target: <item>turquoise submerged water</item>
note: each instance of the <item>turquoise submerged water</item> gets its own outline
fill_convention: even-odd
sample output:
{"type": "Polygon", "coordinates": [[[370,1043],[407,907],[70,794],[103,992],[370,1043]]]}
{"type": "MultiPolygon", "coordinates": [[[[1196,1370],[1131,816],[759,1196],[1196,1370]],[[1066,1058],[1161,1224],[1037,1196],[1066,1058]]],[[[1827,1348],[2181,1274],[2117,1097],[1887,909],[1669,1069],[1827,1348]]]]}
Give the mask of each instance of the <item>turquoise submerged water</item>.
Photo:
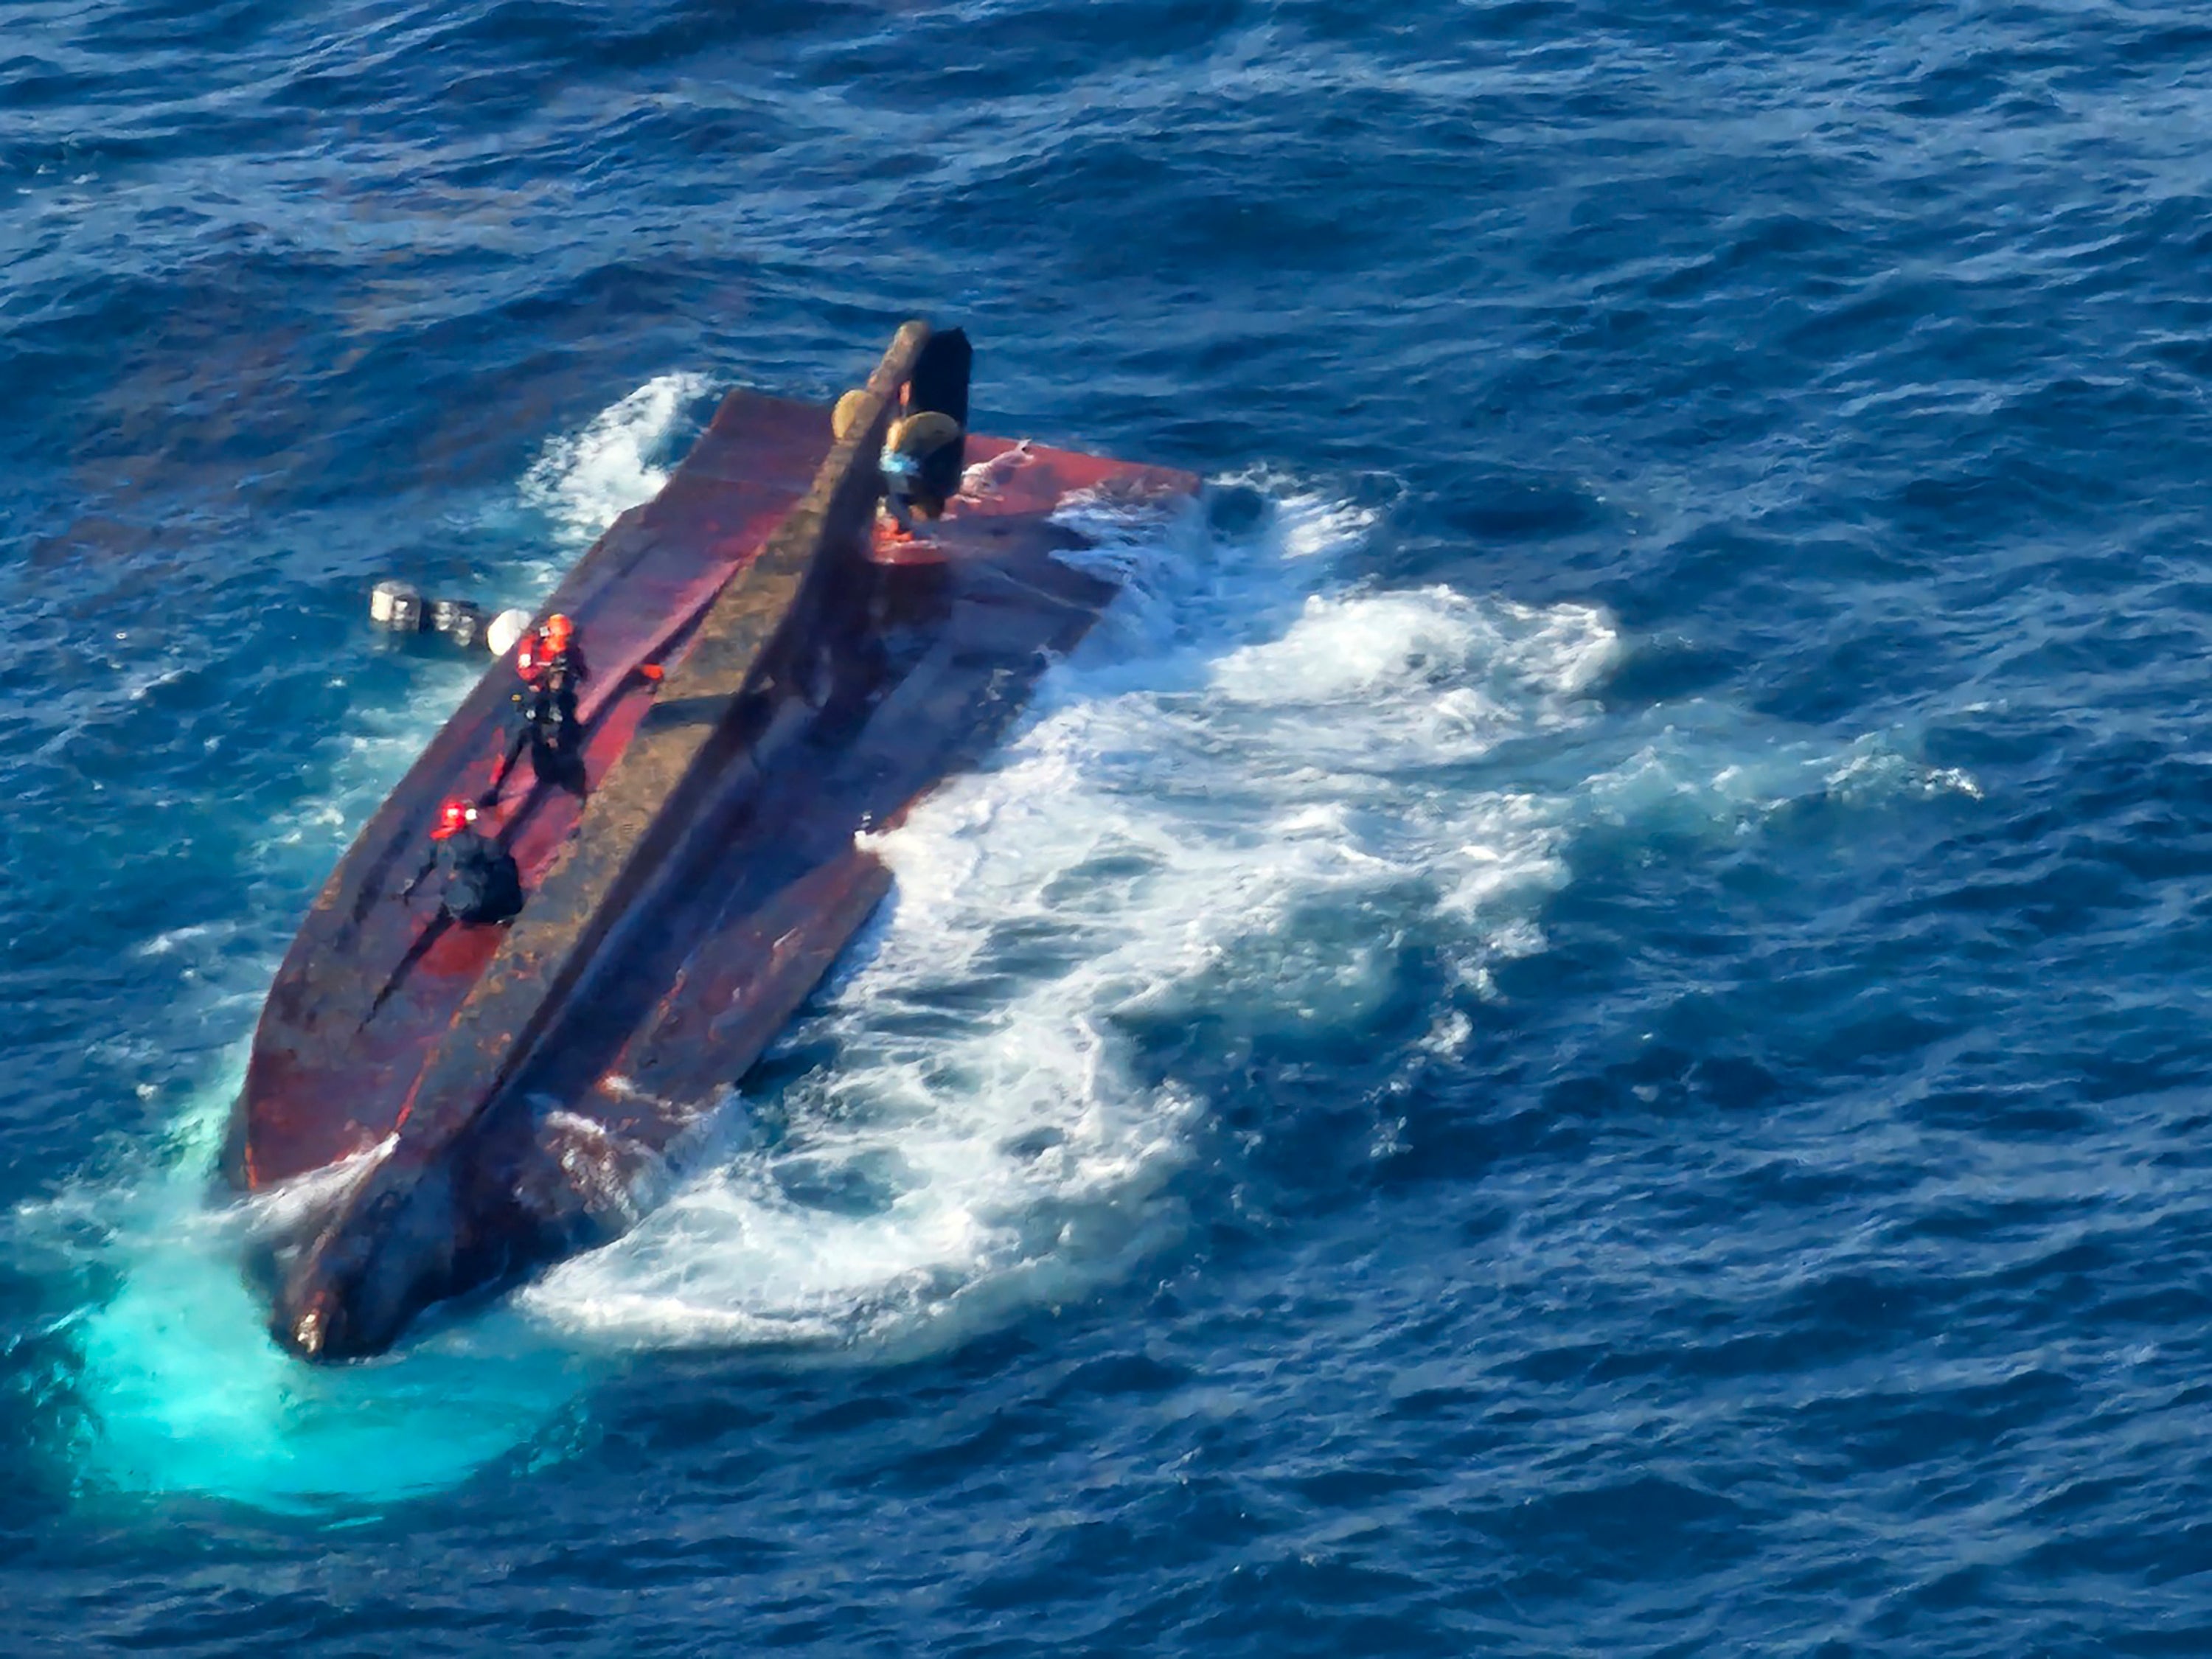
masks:
{"type": "Polygon", "coordinates": [[[1086,3],[764,5],[15,0],[0,15],[0,1626],[14,1650],[703,1653],[771,1645],[869,1653],[2089,1655],[2212,1652],[2212,769],[2202,659],[2212,624],[2212,279],[2206,276],[2212,36],[2192,10],[2148,4],[1086,3]],[[211,1152],[273,964],[334,857],[469,682],[465,664],[374,648],[361,616],[374,578],[526,603],[662,474],[728,386],[828,398],[910,310],[964,322],[978,339],[980,426],[1205,472],[1211,500],[1183,522],[1103,526],[1131,592],[1000,751],[887,841],[898,896],[747,1091],[747,1107],[634,1236],[361,1368],[309,1372],[270,1349],[238,1261],[296,1196],[240,1210],[210,1194],[211,1152]]]}

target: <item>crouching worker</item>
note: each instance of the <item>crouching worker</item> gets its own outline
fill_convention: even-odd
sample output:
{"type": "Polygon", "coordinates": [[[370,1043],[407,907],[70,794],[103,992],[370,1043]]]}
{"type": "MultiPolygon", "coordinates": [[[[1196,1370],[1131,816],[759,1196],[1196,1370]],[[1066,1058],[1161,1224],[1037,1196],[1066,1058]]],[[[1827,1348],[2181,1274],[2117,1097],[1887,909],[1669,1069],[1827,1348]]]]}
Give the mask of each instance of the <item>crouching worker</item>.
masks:
{"type": "Polygon", "coordinates": [[[465,800],[447,800],[429,835],[434,844],[429,860],[400,896],[406,900],[434,868],[441,875],[441,908],[454,921],[473,924],[501,923],[513,919],[523,906],[519,868],[514,856],[477,830],[478,808],[465,800]]]}
{"type": "Polygon", "coordinates": [[[948,415],[931,410],[902,416],[890,427],[880,459],[884,484],[884,507],[890,517],[902,532],[914,533],[915,514],[933,521],[941,517],[948,502],[961,489],[964,435],[961,424],[948,415]]]}

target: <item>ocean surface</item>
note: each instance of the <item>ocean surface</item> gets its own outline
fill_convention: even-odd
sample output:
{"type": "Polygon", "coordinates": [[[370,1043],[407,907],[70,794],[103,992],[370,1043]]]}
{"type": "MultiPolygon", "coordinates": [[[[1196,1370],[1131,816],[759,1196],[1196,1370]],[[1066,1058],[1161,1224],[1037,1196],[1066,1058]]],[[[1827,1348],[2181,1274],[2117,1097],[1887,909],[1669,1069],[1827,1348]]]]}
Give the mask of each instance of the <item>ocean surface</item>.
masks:
{"type": "Polygon", "coordinates": [[[0,0],[0,1652],[497,1654],[1877,1656],[2212,1655],[2212,28],[2201,8],[2094,0],[0,0]],[[379,648],[364,620],[374,580],[526,605],[672,465],[728,387],[829,400],[917,313],[975,336],[978,428],[1202,472],[1201,508],[1117,533],[1131,590],[999,751],[890,838],[896,896],[747,1088],[725,1137],[634,1235],[362,1366],[309,1370],[275,1350],[238,1264],[257,1225],[211,1187],[214,1148],[275,963],[334,859],[473,678],[456,656],[379,648]]]}

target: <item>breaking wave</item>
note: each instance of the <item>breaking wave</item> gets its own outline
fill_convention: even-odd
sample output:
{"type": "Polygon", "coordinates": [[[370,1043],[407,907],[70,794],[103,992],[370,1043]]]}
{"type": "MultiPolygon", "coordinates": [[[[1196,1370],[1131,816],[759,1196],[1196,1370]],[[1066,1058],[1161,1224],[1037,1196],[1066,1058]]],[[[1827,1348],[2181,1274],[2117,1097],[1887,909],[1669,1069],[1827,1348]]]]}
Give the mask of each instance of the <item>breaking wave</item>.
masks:
{"type": "MultiPolygon", "coordinates": [[[[77,1298],[41,1338],[52,1354],[39,1384],[54,1396],[73,1477],[82,1494],[95,1501],[139,1493],[188,1492],[283,1513],[350,1510],[450,1488],[489,1462],[542,1438],[588,1386],[587,1357],[550,1353],[510,1318],[435,1324],[402,1356],[368,1365],[320,1369],[296,1362],[268,1335],[266,1302],[241,1271],[241,1259],[255,1237],[292,1223],[310,1194],[299,1187],[243,1204],[210,1204],[210,1176],[225,1117],[244,1073],[243,1052],[197,1097],[173,1131],[165,1164],[83,1179],[13,1215],[8,1231],[12,1255],[77,1298]]],[[[348,1171],[312,1183],[325,1191],[348,1171]]]]}
{"type": "Polygon", "coordinates": [[[1541,610],[1437,589],[1365,593],[1343,577],[1371,526],[1362,511],[1293,494],[1246,540],[1212,538],[1198,522],[1089,521],[1133,592],[1085,651],[1048,676],[1032,719],[987,768],[939,791],[878,845],[897,877],[896,898],[862,952],[781,1045],[789,1081],[752,1104],[776,1127],[680,1191],[623,1243],[560,1267],[521,1297],[526,1310],[556,1328],[627,1346],[765,1343],[901,1357],[988,1328],[1014,1308],[1067,1300],[1173,1239],[1183,1220],[1171,1187],[1204,1103],[1133,1067],[1127,1024],[1206,1017],[1243,1035],[1356,1024],[1390,991],[1399,938],[1412,929],[1442,939],[1465,973],[1537,944],[1536,910],[1559,881],[1566,813],[1507,777],[1471,787],[1457,771],[1508,740],[1591,719],[1587,691],[1617,649],[1608,619],[1582,605],[1541,610]]]}
{"type": "Polygon", "coordinates": [[[622,511],[651,499],[662,487],[680,454],[671,454],[672,440],[710,392],[710,383],[700,374],[681,373],[659,375],[602,412],[580,434],[552,441],[523,479],[520,493],[525,502],[543,511],[579,549],[599,535],[622,511]]]}

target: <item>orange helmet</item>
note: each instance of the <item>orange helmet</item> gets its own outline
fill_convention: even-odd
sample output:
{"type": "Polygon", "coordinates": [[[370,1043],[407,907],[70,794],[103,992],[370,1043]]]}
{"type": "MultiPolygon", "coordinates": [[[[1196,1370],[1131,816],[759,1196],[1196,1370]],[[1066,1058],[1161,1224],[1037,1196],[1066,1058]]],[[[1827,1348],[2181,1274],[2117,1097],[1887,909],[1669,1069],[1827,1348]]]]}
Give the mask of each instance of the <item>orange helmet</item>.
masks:
{"type": "Polygon", "coordinates": [[[441,809],[438,822],[430,832],[431,839],[442,841],[472,827],[478,816],[477,808],[464,799],[453,799],[445,802],[441,809]]]}
{"type": "Polygon", "coordinates": [[[544,639],[549,650],[556,654],[567,648],[574,637],[574,630],[571,619],[564,614],[556,612],[547,618],[543,628],[544,639]]]}

